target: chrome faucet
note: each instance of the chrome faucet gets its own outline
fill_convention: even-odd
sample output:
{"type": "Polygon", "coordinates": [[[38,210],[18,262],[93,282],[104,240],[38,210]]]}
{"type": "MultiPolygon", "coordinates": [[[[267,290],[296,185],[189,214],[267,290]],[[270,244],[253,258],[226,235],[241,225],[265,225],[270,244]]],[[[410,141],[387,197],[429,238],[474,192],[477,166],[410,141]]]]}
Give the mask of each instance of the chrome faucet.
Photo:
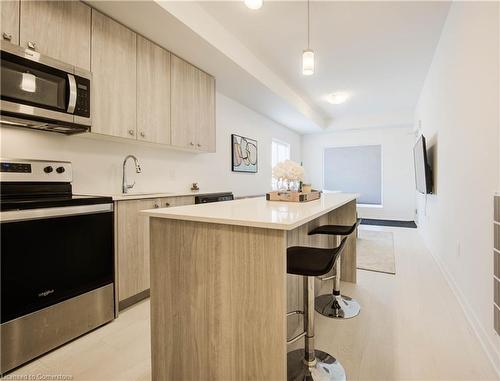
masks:
{"type": "Polygon", "coordinates": [[[130,155],[126,156],[123,162],[122,192],[124,193],[128,193],[129,189],[133,188],[135,184],[135,180],[131,185],[127,184],[126,175],[126,164],[128,160],[129,159],[133,159],[134,161],[136,173],[141,173],[141,168],[139,164],[138,159],[133,155],[130,155]]]}

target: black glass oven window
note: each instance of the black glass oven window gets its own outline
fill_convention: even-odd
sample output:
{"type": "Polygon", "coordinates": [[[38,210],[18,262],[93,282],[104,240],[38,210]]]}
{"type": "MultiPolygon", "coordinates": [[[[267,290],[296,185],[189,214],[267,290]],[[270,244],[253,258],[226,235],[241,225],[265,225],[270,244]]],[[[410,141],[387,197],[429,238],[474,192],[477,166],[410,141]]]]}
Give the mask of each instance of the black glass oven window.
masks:
{"type": "Polygon", "coordinates": [[[113,212],[5,223],[1,223],[1,323],[5,322],[103,286],[113,281],[114,266],[113,253],[113,212]]]}

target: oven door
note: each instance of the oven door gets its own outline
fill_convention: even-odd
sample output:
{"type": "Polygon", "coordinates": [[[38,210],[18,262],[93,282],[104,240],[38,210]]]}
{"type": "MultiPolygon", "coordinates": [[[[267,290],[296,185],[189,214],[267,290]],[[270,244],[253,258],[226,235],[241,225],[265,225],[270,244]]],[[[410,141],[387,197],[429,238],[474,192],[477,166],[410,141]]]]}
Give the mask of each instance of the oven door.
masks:
{"type": "Polygon", "coordinates": [[[112,283],[114,275],[114,224],[112,204],[100,204],[68,207],[2,212],[1,233],[1,322],[3,323],[98,288],[112,283]]]}

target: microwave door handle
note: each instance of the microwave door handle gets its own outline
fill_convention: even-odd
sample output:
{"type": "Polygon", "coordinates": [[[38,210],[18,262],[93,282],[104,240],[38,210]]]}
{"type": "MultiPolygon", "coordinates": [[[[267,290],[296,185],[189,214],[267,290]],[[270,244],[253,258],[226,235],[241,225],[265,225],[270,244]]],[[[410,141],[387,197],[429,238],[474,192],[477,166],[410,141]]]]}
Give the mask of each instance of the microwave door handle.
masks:
{"type": "Polygon", "coordinates": [[[71,114],[73,114],[76,106],[77,94],[77,88],[76,81],[74,75],[68,73],[69,89],[69,98],[67,112],[71,114]]]}

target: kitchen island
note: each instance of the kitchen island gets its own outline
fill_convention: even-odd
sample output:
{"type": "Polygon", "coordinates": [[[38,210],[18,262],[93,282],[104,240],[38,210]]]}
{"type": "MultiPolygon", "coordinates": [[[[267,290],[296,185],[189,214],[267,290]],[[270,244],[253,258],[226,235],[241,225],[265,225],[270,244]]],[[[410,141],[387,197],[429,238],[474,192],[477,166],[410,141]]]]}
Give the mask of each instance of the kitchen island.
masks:
{"type": "MultiPolygon", "coordinates": [[[[217,203],[149,210],[142,212],[150,218],[152,371],[152,380],[286,380],[286,337],[299,326],[286,317],[287,309],[299,309],[302,297],[300,277],[286,275],[286,247],[298,245],[324,247],[334,247],[333,236],[307,236],[309,231],[322,224],[353,224],[356,220],[356,195],[342,193],[322,194],[321,199],[305,203],[269,202],[262,197],[217,203]]],[[[356,281],[356,239],[350,239],[343,258],[341,273],[344,281],[356,281]]]]}

